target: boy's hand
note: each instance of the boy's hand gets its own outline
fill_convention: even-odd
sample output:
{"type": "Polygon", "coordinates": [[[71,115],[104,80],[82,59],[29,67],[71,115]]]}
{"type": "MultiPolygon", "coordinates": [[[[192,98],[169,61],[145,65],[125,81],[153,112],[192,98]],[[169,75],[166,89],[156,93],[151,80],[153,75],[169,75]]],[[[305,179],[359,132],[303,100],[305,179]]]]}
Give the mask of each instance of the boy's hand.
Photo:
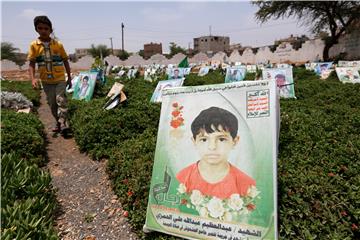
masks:
{"type": "Polygon", "coordinates": [[[67,88],[69,89],[73,88],[72,87],[71,77],[69,77],[67,81],[67,88]]]}
{"type": "Polygon", "coordinates": [[[36,79],[32,79],[32,85],[33,89],[37,89],[38,87],[38,83],[36,79]]]}

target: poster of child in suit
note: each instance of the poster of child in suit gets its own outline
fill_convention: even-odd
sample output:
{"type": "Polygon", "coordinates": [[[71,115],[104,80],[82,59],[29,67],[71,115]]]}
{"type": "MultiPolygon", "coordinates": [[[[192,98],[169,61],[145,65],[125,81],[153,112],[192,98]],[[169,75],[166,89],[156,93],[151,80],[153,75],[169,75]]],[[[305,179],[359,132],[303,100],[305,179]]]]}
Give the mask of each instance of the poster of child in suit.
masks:
{"type": "Polygon", "coordinates": [[[172,88],[163,91],[161,112],[146,220],[145,228],[191,239],[277,239],[276,164],[279,107],[276,95],[276,85],[274,81],[242,81],[234,83],[172,88]]]}
{"type": "Polygon", "coordinates": [[[336,68],[335,68],[337,75],[340,81],[344,83],[360,83],[360,78],[358,70],[354,67],[338,67],[336,68]]]}
{"type": "Polygon", "coordinates": [[[319,62],[315,68],[314,70],[316,74],[320,76],[321,79],[327,79],[332,71],[334,70],[332,69],[331,69],[333,62],[319,62]]]}
{"type": "Polygon", "coordinates": [[[241,81],[245,78],[246,71],[246,67],[242,66],[239,66],[235,67],[227,67],[226,71],[225,82],[226,83],[241,81]]]}
{"type": "Polygon", "coordinates": [[[275,79],[280,97],[285,98],[295,98],[295,94],[293,76],[292,68],[284,68],[280,69],[278,68],[274,69],[266,68],[262,71],[262,76],[263,80],[266,80],[275,79]]]}
{"type": "Polygon", "coordinates": [[[198,76],[204,76],[208,74],[210,67],[206,66],[207,67],[201,67],[199,71],[198,76]]]}
{"type": "Polygon", "coordinates": [[[179,78],[177,79],[173,79],[169,80],[159,81],[150,100],[150,102],[159,103],[162,101],[162,91],[167,88],[174,87],[178,87],[183,85],[184,79],[185,78],[179,78]]]}
{"type": "Polygon", "coordinates": [[[93,71],[89,72],[80,72],[79,76],[79,80],[76,83],[74,87],[73,99],[81,100],[84,99],[87,101],[90,101],[92,97],[94,90],[98,73],[99,72],[93,71]]]}
{"type": "Polygon", "coordinates": [[[183,78],[185,75],[185,68],[180,68],[176,67],[174,68],[169,68],[167,69],[168,79],[176,79],[183,78]]]}

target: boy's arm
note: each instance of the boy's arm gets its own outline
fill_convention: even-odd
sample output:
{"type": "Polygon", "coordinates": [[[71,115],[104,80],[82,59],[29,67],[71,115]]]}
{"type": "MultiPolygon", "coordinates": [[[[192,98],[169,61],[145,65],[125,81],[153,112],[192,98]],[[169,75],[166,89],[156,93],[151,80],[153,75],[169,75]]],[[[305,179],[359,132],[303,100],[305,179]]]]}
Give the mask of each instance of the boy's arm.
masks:
{"type": "Polygon", "coordinates": [[[72,88],[71,76],[71,72],[70,65],[68,61],[69,60],[64,60],[63,63],[64,61],[64,66],[66,70],[67,76],[68,76],[67,83],[69,89],[72,88]]]}
{"type": "Polygon", "coordinates": [[[32,83],[32,86],[35,90],[38,86],[38,85],[37,81],[35,77],[35,62],[31,61],[30,60],[29,67],[29,76],[32,83]]]}

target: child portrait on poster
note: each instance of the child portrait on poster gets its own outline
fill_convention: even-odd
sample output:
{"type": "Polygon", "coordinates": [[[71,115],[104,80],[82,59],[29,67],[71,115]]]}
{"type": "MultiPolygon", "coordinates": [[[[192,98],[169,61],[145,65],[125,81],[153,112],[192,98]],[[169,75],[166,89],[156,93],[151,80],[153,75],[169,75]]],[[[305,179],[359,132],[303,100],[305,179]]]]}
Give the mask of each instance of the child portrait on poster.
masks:
{"type": "Polygon", "coordinates": [[[82,99],[86,97],[88,88],[89,88],[89,76],[85,75],[82,79],[81,84],[79,91],[79,98],[82,99]]]}
{"type": "Polygon", "coordinates": [[[188,201],[194,206],[201,216],[214,218],[232,220],[232,212],[247,214],[256,207],[252,202],[259,193],[256,188],[256,181],[245,173],[229,162],[229,154],[241,140],[241,136],[238,135],[238,121],[235,115],[227,110],[214,106],[201,111],[191,124],[191,128],[192,136],[191,140],[200,157],[196,162],[191,164],[178,172],[176,177],[180,184],[178,190],[185,198],[189,197],[188,201]],[[229,207],[220,212],[213,209],[218,204],[229,207]]]}

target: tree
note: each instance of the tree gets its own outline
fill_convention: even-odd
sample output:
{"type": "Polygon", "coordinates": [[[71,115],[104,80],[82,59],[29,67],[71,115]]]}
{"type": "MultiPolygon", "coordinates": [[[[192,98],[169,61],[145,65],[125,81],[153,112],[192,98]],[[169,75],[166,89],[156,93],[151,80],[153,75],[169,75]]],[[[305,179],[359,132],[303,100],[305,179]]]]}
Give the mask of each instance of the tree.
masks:
{"type": "Polygon", "coordinates": [[[142,49],[143,50],[139,50],[138,54],[142,57],[144,58],[144,50],[142,49]]]}
{"type": "Polygon", "coordinates": [[[304,24],[310,26],[313,33],[319,33],[322,31],[329,31],[331,35],[325,38],[325,46],[323,52],[323,58],[325,61],[329,59],[329,51],[331,47],[337,43],[341,35],[350,33],[355,28],[351,27],[356,23],[360,21],[360,1],[254,1],[253,4],[257,5],[259,8],[255,15],[257,20],[263,23],[273,18],[277,19],[287,17],[294,16],[299,20],[304,21],[304,24]]]}
{"type": "Polygon", "coordinates": [[[99,57],[105,58],[106,56],[110,55],[111,50],[106,47],[108,46],[104,45],[100,45],[102,44],[96,46],[96,48],[94,44],[92,44],[90,49],[89,52],[94,58],[99,57]]]}
{"type": "Polygon", "coordinates": [[[175,43],[174,42],[170,42],[170,47],[169,45],[170,52],[169,56],[171,57],[177,54],[177,53],[181,53],[186,54],[186,49],[183,48],[179,46],[175,43]]]}
{"type": "Polygon", "coordinates": [[[26,60],[26,54],[23,54],[19,53],[19,49],[14,47],[12,43],[8,42],[2,42],[1,45],[1,59],[7,59],[14,62],[18,65],[20,66],[24,64],[26,60]]]}
{"type": "Polygon", "coordinates": [[[129,58],[130,54],[126,51],[125,50],[123,51],[121,50],[118,55],[118,56],[121,60],[125,60],[129,58]]]}
{"type": "Polygon", "coordinates": [[[1,59],[7,59],[15,62],[16,58],[16,53],[19,49],[14,47],[12,43],[8,42],[2,42],[1,45],[1,59]]]}

